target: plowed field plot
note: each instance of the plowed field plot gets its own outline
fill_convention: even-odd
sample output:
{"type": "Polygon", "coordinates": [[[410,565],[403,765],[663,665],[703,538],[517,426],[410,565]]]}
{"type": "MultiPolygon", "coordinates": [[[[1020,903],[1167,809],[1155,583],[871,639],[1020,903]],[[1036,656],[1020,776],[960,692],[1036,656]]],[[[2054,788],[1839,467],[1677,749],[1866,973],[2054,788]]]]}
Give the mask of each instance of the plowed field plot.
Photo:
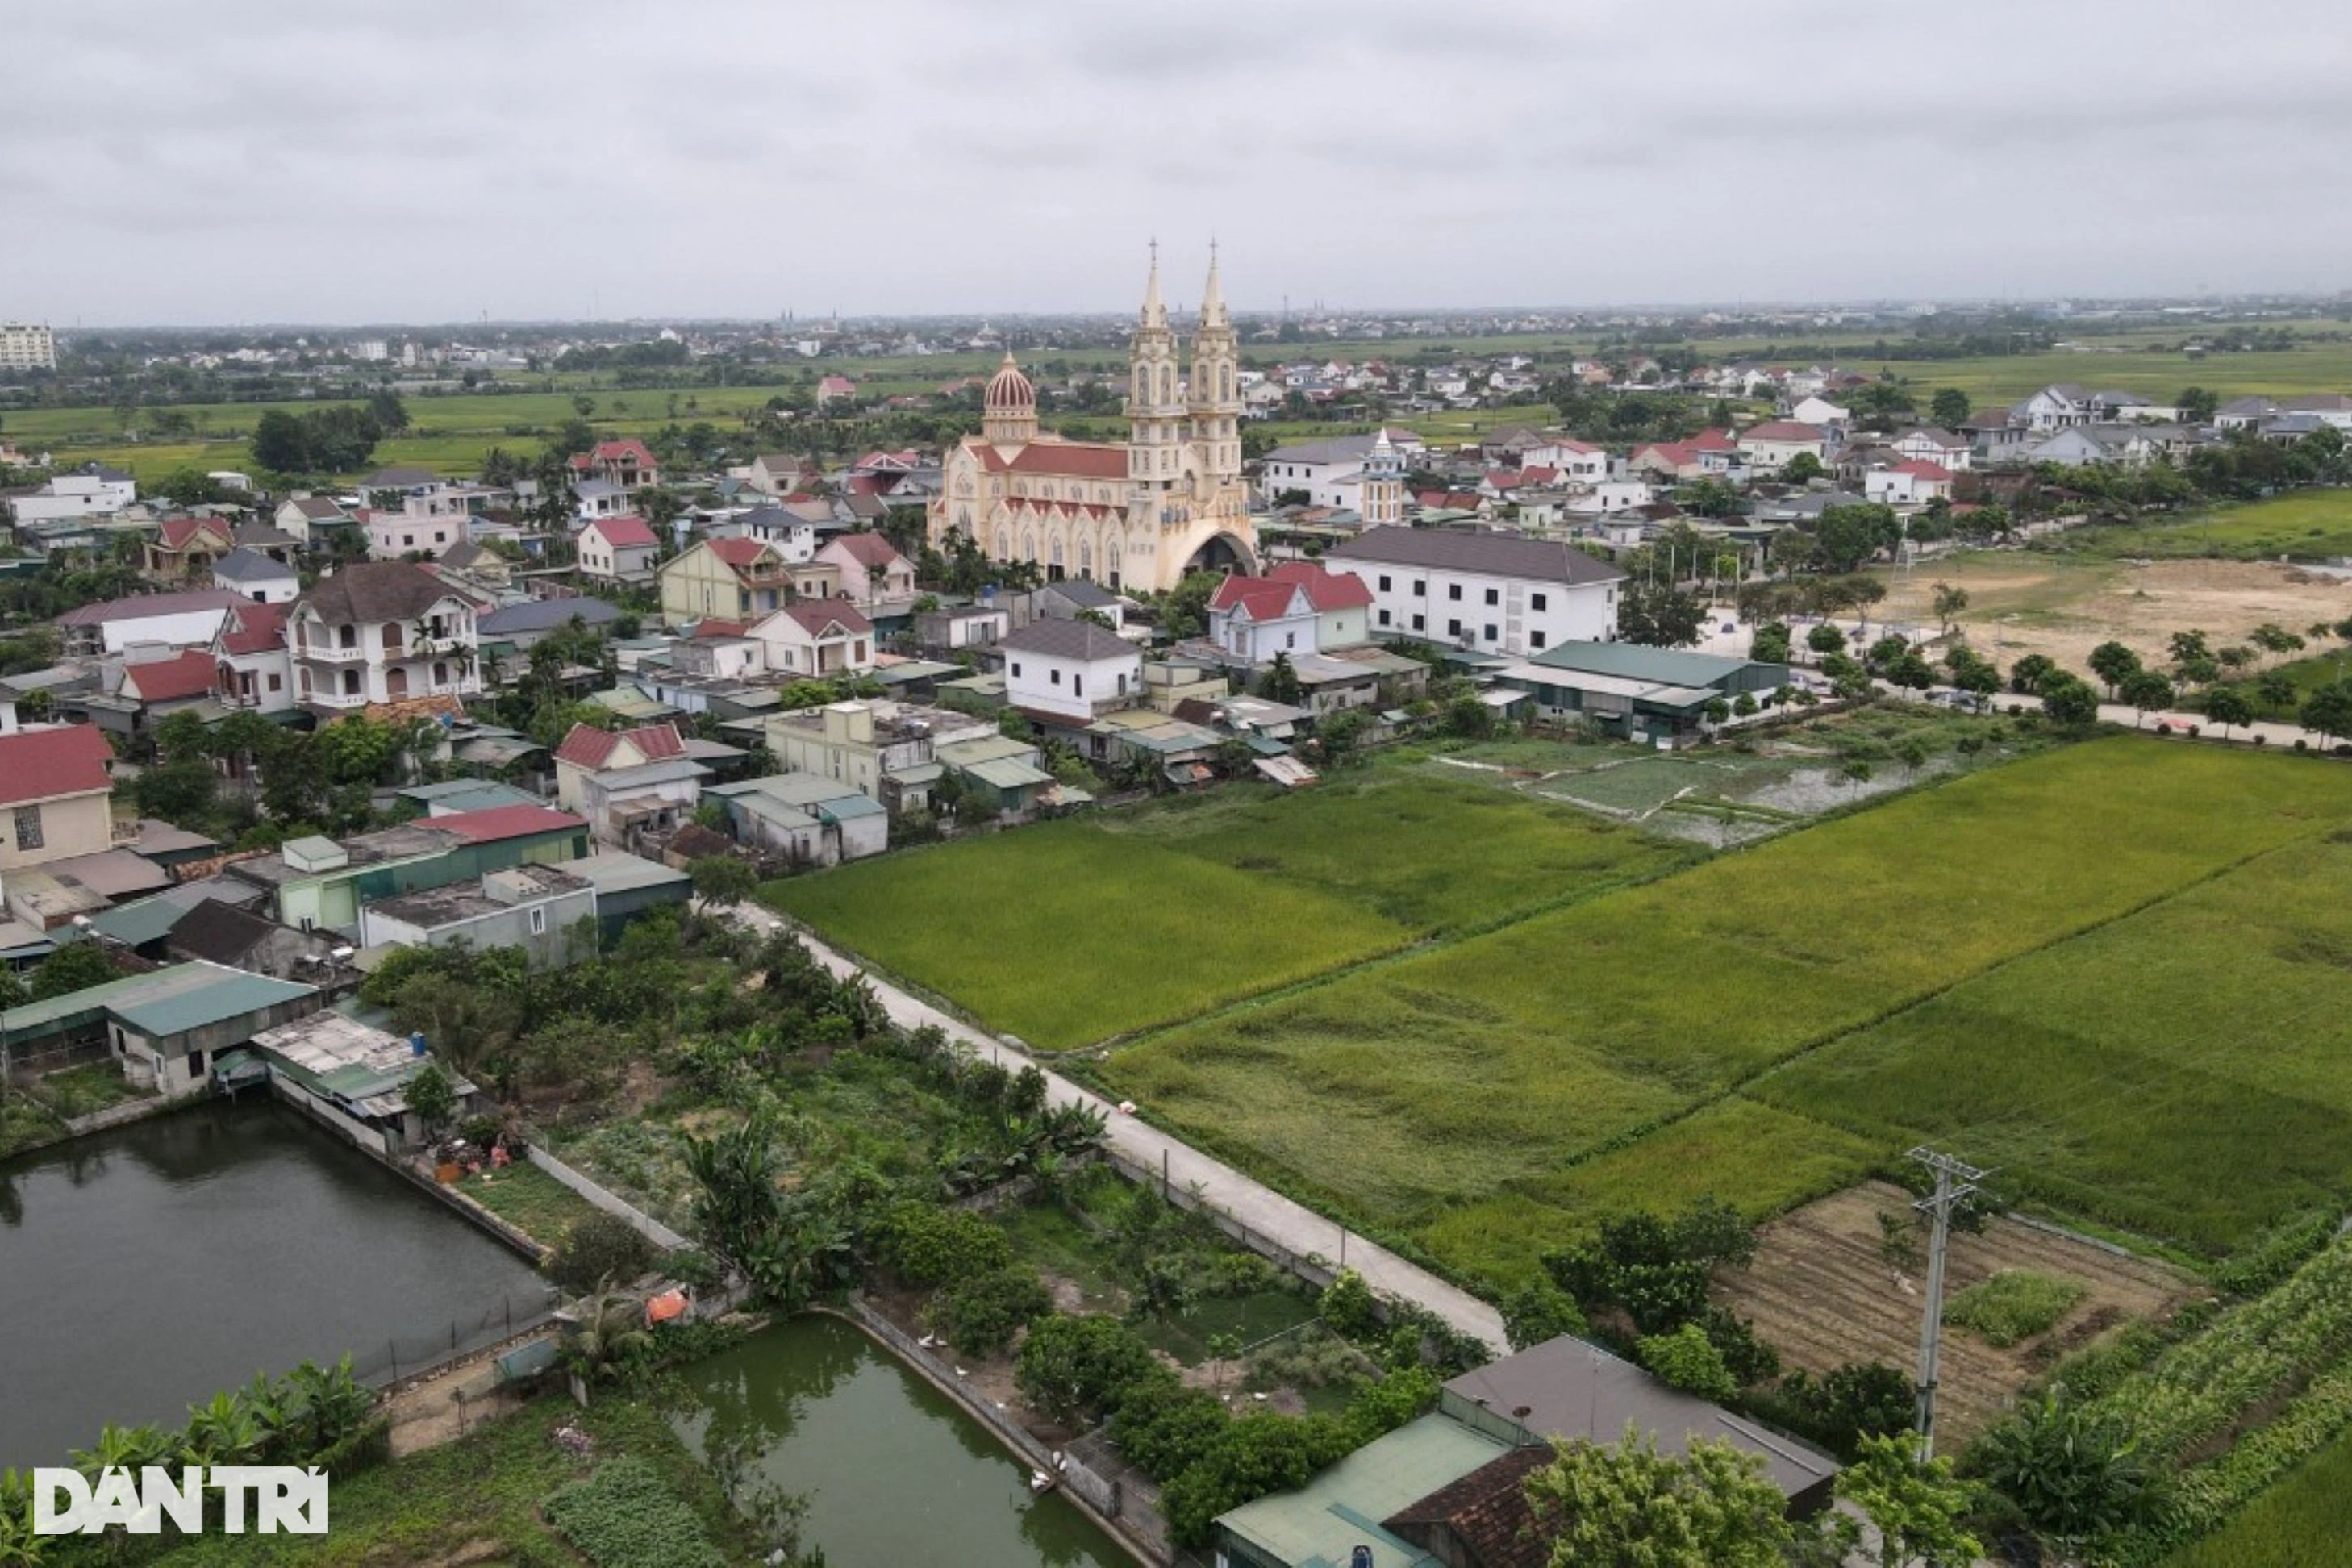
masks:
{"type": "MultiPolygon", "coordinates": [[[[1907,1215],[1911,1195],[1889,1184],[1874,1182],[1815,1201],[1764,1228],[1756,1258],[1746,1271],[1728,1271],[1718,1280],[1717,1298],[1733,1310],[1750,1319],[1788,1365],[1822,1373],[1846,1363],[1881,1361],[1910,1372],[1916,1369],[1925,1268],[1891,1263],[1882,1254],[1881,1214],[1907,1215]]],[[[1954,1233],[1948,1258],[1946,1301],[2003,1269],[2021,1269],[2078,1284],[2084,1295],[2044,1332],[2000,1350],[1958,1325],[1948,1325],[1943,1337],[1937,1431],[1953,1450],[2006,1412],[2021,1388],[2063,1353],[2078,1349],[2133,1318],[2165,1319],[2200,1291],[2197,1281],[2179,1270],[2000,1217],[1977,1235],[1954,1233]]]]}

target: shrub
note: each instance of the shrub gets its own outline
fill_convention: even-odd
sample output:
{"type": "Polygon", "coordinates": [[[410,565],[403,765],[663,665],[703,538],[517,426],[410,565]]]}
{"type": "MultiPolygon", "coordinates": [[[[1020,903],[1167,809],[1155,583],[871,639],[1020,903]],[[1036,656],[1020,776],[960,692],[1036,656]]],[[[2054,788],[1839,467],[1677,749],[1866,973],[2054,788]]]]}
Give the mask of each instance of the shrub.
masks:
{"type": "Polygon", "coordinates": [[[1817,1378],[1801,1369],[1789,1373],[1769,1397],[1756,1401],[1764,1413],[1843,1456],[1855,1452],[1861,1437],[1907,1431],[1916,1416],[1916,1392],[1909,1375],[1885,1363],[1845,1363],[1817,1378]]]}
{"type": "Polygon", "coordinates": [[[1755,1254],[1754,1230],[1727,1205],[1707,1196],[1669,1221],[1643,1212],[1604,1219],[1596,1239],[1543,1255],[1542,1263],[1554,1280],[1589,1313],[1608,1305],[1622,1308],[1643,1334],[1664,1334],[1698,1317],[1706,1309],[1708,1279],[1717,1265],[1744,1266],[1755,1254]]]}
{"type": "Polygon", "coordinates": [[[2331,1212],[2318,1211],[2290,1217],[2264,1232],[2252,1245],[2217,1268],[2212,1276],[2215,1285],[2233,1295],[2253,1296],[2278,1285],[2330,1241],[2336,1233],[2337,1219],[2331,1212]]]}
{"type": "Polygon", "coordinates": [[[607,1279],[625,1285],[651,1268],[656,1254],[650,1243],[624,1219],[600,1211],[576,1222],[546,1262],[546,1272],[560,1287],[575,1295],[595,1290],[607,1279]]]}
{"type": "Polygon", "coordinates": [[[1589,1331],[1588,1320],[1574,1300],[1548,1280],[1535,1280],[1507,1297],[1501,1304],[1507,1343],[1516,1352],[1565,1334],[1583,1334],[1589,1331]]]}
{"type": "Polygon", "coordinates": [[[1376,1331],[1380,1323],[1379,1304],[1361,1277],[1351,1269],[1342,1271],[1323,1292],[1317,1306],[1320,1319],[1331,1330],[1344,1338],[1361,1339],[1376,1331]]]}
{"type": "Polygon", "coordinates": [[[1436,1373],[1425,1367],[1414,1366],[1395,1371],[1378,1382],[1367,1384],[1357,1393],[1345,1413],[1344,1423],[1356,1446],[1361,1446],[1416,1418],[1436,1405],[1441,1385],[1436,1373]]]}
{"type": "Polygon", "coordinates": [[[1150,1346],[1136,1331],[1116,1319],[1102,1315],[1071,1316],[1055,1313],[1035,1322],[1022,1347],[1016,1369],[1016,1384],[1024,1397],[1044,1413],[1066,1423],[1088,1415],[1097,1416],[1121,1406],[1123,1394],[1133,1384],[1159,1368],[1150,1346]]]}
{"type": "Polygon", "coordinates": [[[1002,1230],[976,1214],[909,1200],[893,1205],[875,1228],[872,1238],[877,1258],[909,1286],[926,1287],[1004,1269],[1013,1261],[1011,1242],[1002,1230]]]}
{"type": "Polygon", "coordinates": [[[1171,1377],[1166,1389],[1154,1390],[1149,1396],[1137,1396],[1135,1390],[1147,1387],[1149,1383],[1135,1385],[1112,1418],[1111,1433],[1125,1458],[1154,1479],[1169,1479],[1200,1459],[1213,1447],[1231,1418],[1222,1400],[1206,1389],[1181,1387],[1171,1377]]]}
{"type": "Polygon", "coordinates": [[[1034,1271],[1015,1266],[957,1279],[932,1300],[926,1311],[927,1321],[963,1355],[978,1357],[997,1354],[1008,1347],[1017,1332],[1051,1310],[1051,1298],[1034,1271]]]}
{"type": "Polygon", "coordinates": [[[1672,1387],[1714,1401],[1727,1401],[1737,1395],[1738,1386],[1722,1356],[1698,1324],[1693,1321],[1669,1334],[1652,1336],[1637,1341],[1636,1354],[1640,1363],[1672,1387]]]}
{"type": "Polygon", "coordinates": [[[1770,1381],[1780,1373],[1778,1353],[1756,1334],[1752,1322],[1719,1307],[1708,1307],[1696,1322],[1721,1357],[1735,1384],[1743,1388],[1770,1381]]]}
{"type": "Polygon", "coordinates": [[[1173,1540],[1181,1546],[1206,1545],[1213,1519],[1225,1511],[1269,1493],[1301,1487],[1318,1471],[1346,1455],[1354,1446],[1343,1426],[1326,1417],[1291,1418],[1269,1413],[1253,1413],[1231,1420],[1200,1458],[1162,1487],[1161,1508],[1173,1540]]]}
{"type": "Polygon", "coordinates": [[[673,1492],[649,1463],[627,1456],[604,1462],[590,1478],[560,1489],[543,1505],[546,1517],[596,1568],[725,1568],[726,1559],[711,1542],[693,1510],[673,1492]]]}
{"type": "Polygon", "coordinates": [[[2004,1269],[1952,1298],[1944,1308],[1945,1323],[1969,1328],[1990,1345],[2004,1348],[2045,1332],[2086,1293],[2082,1283],[2023,1269],[2004,1269]]]}

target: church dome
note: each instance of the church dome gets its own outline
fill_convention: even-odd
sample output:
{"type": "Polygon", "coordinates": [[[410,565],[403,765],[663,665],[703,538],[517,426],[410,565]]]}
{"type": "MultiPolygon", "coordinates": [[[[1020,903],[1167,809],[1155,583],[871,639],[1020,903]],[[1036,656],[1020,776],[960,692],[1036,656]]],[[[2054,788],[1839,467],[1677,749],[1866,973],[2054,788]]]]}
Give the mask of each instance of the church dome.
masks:
{"type": "Polygon", "coordinates": [[[987,384],[984,395],[984,408],[991,413],[1027,413],[1034,410],[1035,394],[1032,382],[1018,368],[1010,352],[1005,354],[1001,367],[987,384]]]}

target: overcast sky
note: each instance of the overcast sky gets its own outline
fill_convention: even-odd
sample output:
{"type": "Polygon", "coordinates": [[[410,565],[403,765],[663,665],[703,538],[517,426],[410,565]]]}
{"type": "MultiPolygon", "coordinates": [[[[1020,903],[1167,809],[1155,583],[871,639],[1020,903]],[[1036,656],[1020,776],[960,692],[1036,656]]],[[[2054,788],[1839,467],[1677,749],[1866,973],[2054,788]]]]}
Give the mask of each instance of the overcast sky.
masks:
{"type": "Polygon", "coordinates": [[[79,0],[10,7],[0,113],[0,316],[94,324],[626,317],[1131,309],[1156,233],[1175,301],[1194,300],[1213,233],[1236,307],[1625,303],[2346,288],[2352,280],[2352,5],[2346,0],[2060,0],[1955,3],[1645,0],[79,0]]]}

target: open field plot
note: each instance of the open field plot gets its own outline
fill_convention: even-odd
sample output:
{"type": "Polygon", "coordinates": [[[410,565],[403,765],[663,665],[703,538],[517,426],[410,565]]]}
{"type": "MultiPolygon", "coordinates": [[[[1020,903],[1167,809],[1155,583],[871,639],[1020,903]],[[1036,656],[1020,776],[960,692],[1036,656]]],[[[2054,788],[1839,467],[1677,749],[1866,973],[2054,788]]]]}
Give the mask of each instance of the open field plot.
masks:
{"type": "Polygon", "coordinates": [[[2311,1458],[2236,1514],[2219,1531],[2166,1560],[2167,1568],[2336,1568],[2344,1561],[2347,1540],[2352,1540],[2352,1435],[2347,1435],[2311,1458]]]}
{"type": "MultiPolygon", "coordinates": [[[[1927,1141],[1982,1166],[2000,1166],[2002,1189],[2212,1254],[2233,1249],[2288,1209],[2338,1202],[2352,1186],[2352,830],[2285,846],[2145,910],[2059,946],[2033,952],[1762,1079],[1751,1093],[1892,1147],[1927,1141]]],[[[2352,781],[2336,773],[2340,813],[2352,816],[2352,781]]],[[[2289,769],[2326,772],[2330,764],[2285,761],[2289,769]]]]}
{"type": "MultiPolygon", "coordinates": [[[[1921,1271],[1914,1259],[1892,1261],[1883,1255],[1879,1215],[1910,1215],[1911,1194],[1887,1183],[1874,1182],[1811,1203],[1763,1228],[1756,1258],[1747,1268],[1722,1270],[1715,1289],[1717,1300],[1754,1324],[1787,1363],[1820,1375],[1852,1362],[1912,1365],[1919,1335],[1921,1271]]],[[[2021,1388],[2064,1353],[2080,1348],[2127,1319],[2163,1319],[2200,1292],[2191,1277],[2161,1264],[2126,1257],[1998,1216],[1979,1234],[1954,1233],[1948,1254],[1947,1300],[2007,1270],[2026,1271],[2079,1288],[2082,1295],[2045,1331],[2002,1349],[1956,1325],[1945,1331],[1937,1426],[1955,1449],[2004,1412],[2021,1388]]]]}
{"type": "Polygon", "coordinates": [[[1687,852],[1610,827],[1566,806],[1523,800],[1470,784],[1378,769],[1291,796],[1231,789],[1124,816],[1055,823],[791,879],[771,889],[772,902],[899,974],[952,999],[992,1024],[1048,1048],[1069,1048],[1201,1011],[1406,944],[1419,937],[1649,876],[1680,863],[1687,852]]]}
{"type": "Polygon", "coordinates": [[[2060,535],[2053,547],[2063,552],[2086,552],[2119,558],[2182,558],[2206,556],[2242,559],[2327,558],[2352,555],[2352,489],[2312,489],[2244,504],[2214,507],[2179,518],[2126,526],[2100,525],[2060,535]]]}
{"type": "MultiPolygon", "coordinates": [[[[1454,1266],[1507,1279],[1580,1224],[1573,1190],[1551,1188],[1566,1169],[1738,1088],[1767,1068],[2003,963],[2124,915],[2248,858],[2352,818],[2346,777],[2319,761],[2188,750],[2120,737],[2025,759],[1635,888],[1168,1031],[1113,1058],[1104,1076],[1157,1115],[1285,1183],[1391,1230],[1410,1230],[1454,1266]]],[[[1767,1213],[1819,1192],[1820,1170],[1784,1160],[1763,1168],[1741,1196],[1767,1213]]]]}
{"type": "MultiPolygon", "coordinates": [[[[2073,382],[2098,390],[2122,390],[2167,403],[2189,386],[2202,386],[2225,397],[2254,393],[2342,392],[2352,385],[2352,343],[2307,342],[2284,352],[2211,354],[2197,359],[2179,352],[2154,352],[2099,339],[2097,347],[2011,355],[1933,361],[1875,360],[1865,354],[1838,360],[1841,366],[1870,376],[1889,373],[1924,390],[1951,385],[1968,393],[1979,409],[2014,403],[2052,383],[2073,382]]],[[[2167,340],[2177,342],[2184,333],[2174,331],[2167,340]]]]}
{"type": "Polygon", "coordinates": [[[1909,573],[1885,574],[1889,595],[1879,612],[1890,619],[1935,626],[1930,602],[1938,582],[1966,589],[1971,601],[1957,621],[1975,649],[2005,668],[2026,654],[2041,654],[2081,673],[2091,649],[2108,640],[2120,641],[2154,664],[2168,660],[2167,641],[2173,631],[2203,628],[2216,647],[2242,643],[2254,627],[2271,622],[2298,632],[2315,621],[2334,622],[2352,614],[2352,582],[2305,573],[2273,563],[2210,559],[2152,560],[2140,564],[2099,553],[2005,551],[1961,552],[1934,560],[1909,573]]]}

